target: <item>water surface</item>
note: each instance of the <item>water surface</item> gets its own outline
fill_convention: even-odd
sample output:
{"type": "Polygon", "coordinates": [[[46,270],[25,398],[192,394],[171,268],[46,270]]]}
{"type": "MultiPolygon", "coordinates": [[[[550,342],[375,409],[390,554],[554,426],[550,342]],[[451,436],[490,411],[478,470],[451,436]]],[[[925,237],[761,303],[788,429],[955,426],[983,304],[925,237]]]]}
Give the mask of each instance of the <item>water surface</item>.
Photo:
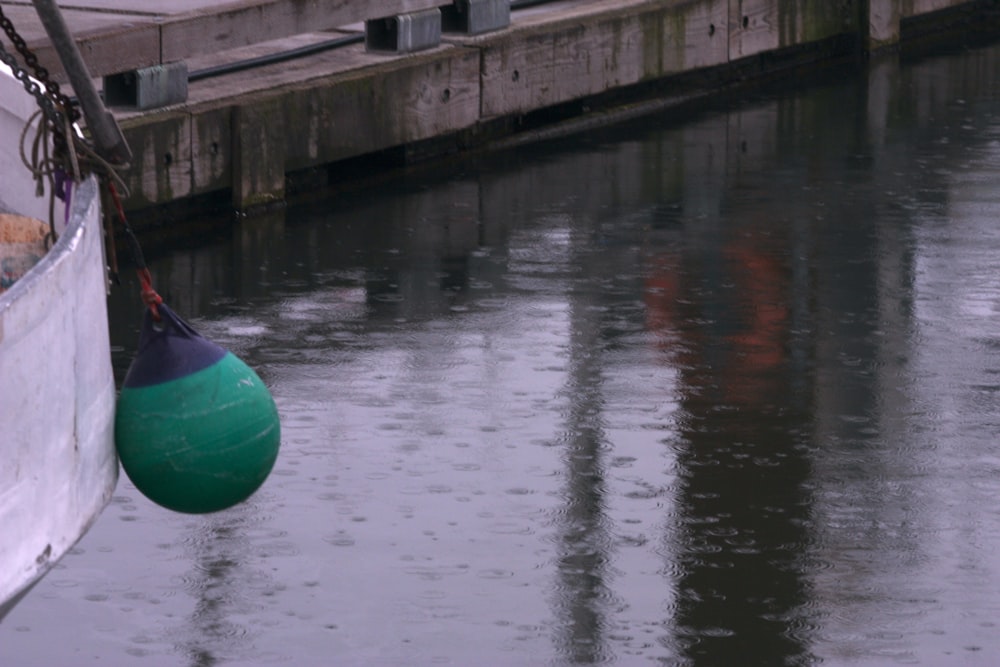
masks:
{"type": "MultiPolygon", "coordinates": [[[[250,362],[272,389],[283,421],[282,451],[271,479],[247,504],[210,516],[175,515],[150,504],[123,477],[113,502],[90,533],[0,626],[0,662],[5,665],[569,665],[989,664],[1000,649],[1000,516],[995,505],[1000,489],[1000,226],[1000,50],[994,47],[913,62],[838,72],[829,83],[736,101],[683,121],[662,117],[409,176],[235,226],[229,239],[155,259],[156,288],[200,330],[250,362]]],[[[111,300],[116,370],[123,375],[134,349],[141,307],[130,283],[111,300]]]]}

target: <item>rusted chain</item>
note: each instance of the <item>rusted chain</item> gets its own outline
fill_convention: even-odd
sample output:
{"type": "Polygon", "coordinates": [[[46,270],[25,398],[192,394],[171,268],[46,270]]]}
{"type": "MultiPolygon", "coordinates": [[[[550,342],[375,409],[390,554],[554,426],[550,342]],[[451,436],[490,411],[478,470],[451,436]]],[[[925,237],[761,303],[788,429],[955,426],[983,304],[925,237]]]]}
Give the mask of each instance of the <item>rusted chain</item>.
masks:
{"type": "Polygon", "coordinates": [[[55,181],[61,175],[70,175],[73,180],[79,182],[86,174],[95,173],[104,181],[117,183],[122,191],[127,194],[127,188],[117,169],[125,166],[112,164],[100,156],[79,130],[77,124],[81,117],[80,109],[75,101],[62,92],[58,83],[52,79],[48,70],[40,64],[36,55],[28,46],[9,18],[0,6],[0,27],[23,61],[24,65],[0,43],[0,60],[10,68],[13,75],[37,102],[40,111],[29,120],[21,137],[21,157],[27,168],[33,172],[40,194],[46,181],[50,187],[50,224],[54,236],[55,222],[52,215],[54,200],[62,192],[55,181]],[[30,157],[27,150],[29,128],[37,122],[37,132],[31,143],[30,157]]]}
{"type": "Polygon", "coordinates": [[[51,78],[47,69],[40,64],[35,53],[30,49],[0,5],[0,26],[22,59],[34,78],[44,86],[47,94],[60,107],[64,110],[71,124],[80,120],[80,114],[79,110],[70,98],[62,92],[58,83],[51,78]]]}

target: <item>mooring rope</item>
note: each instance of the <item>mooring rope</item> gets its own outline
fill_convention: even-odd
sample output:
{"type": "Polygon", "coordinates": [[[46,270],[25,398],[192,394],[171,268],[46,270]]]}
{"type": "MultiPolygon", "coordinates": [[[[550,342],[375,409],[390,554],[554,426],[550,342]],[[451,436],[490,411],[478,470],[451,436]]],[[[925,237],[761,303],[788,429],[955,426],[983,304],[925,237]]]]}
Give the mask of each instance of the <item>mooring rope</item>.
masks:
{"type": "Polygon", "coordinates": [[[74,185],[93,173],[101,185],[103,202],[110,198],[112,206],[103,206],[110,270],[116,282],[118,269],[114,242],[113,213],[120,219],[133,256],[140,282],[142,298],[157,323],[162,319],[157,308],[163,300],[152,287],[152,277],[144,259],[140,244],[125,215],[118,189],[128,197],[128,188],[120,173],[130,165],[111,162],[100,155],[93,144],[86,139],[75,122],[81,117],[76,102],[63,93],[11,22],[0,7],[0,26],[26,65],[21,66],[15,57],[0,44],[0,61],[9,67],[14,76],[35,99],[39,108],[28,120],[21,134],[20,153],[22,161],[31,173],[36,185],[36,196],[43,196],[48,184],[50,232],[47,241],[54,243],[56,239],[55,218],[55,199],[65,202],[67,223],[74,185]],[[35,127],[35,135],[29,138],[31,127],[35,127]]]}
{"type": "Polygon", "coordinates": [[[164,301],[153,287],[151,273],[146,264],[140,244],[127,219],[118,193],[113,182],[107,181],[106,186],[115,211],[120,219],[130,247],[140,284],[140,291],[143,302],[149,309],[154,320],[159,323],[161,319],[158,307],[164,301]]]}

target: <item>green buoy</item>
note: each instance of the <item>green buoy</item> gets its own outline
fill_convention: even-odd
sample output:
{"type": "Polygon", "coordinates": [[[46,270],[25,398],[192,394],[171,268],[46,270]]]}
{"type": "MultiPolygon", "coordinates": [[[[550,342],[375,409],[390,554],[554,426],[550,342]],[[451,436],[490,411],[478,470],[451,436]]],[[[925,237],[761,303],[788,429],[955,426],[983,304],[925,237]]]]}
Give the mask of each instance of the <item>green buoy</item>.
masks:
{"type": "Polygon", "coordinates": [[[118,400],[115,427],[116,446],[123,468],[136,488],[153,502],[174,511],[198,514],[222,510],[244,501],[262,485],[275,464],[280,442],[280,423],[272,395],[257,374],[234,354],[203,338],[165,305],[159,304],[159,323],[147,311],[140,336],[138,352],[128,371],[118,400]]]}

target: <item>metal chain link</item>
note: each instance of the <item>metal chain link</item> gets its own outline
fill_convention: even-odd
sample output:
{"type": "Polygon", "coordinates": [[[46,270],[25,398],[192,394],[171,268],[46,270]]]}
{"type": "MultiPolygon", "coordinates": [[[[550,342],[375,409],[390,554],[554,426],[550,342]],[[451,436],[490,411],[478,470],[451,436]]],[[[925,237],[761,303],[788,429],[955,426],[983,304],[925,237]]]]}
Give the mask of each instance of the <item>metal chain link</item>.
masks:
{"type": "Polygon", "coordinates": [[[31,69],[34,77],[45,86],[46,92],[64,108],[70,110],[70,122],[75,122],[80,119],[79,112],[74,102],[60,90],[59,84],[51,79],[48,70],[39,63],[37,57],[17,31],[13,24],[0,7],[0,26],[23,59],[26,66],[31,69]]]}
{"type": "Polygon", "coordinates": [[[68,144],[63,129],[80,120],[80,112],[73,100],[62,92],[58,83],[51,79],[48,70],[39,63],[37,57],[28,46],[13,24],[0,7],[0,26],[31,72],[20,65],[15,56],[5,49],[0,42],[0,58],[12,71],[15,78],[21,82],[27,93],[34,97],[50,125],[54,147],[57,152],[65,151],[68,144]]]}
{"type": "Polygon", "coordinates": [[[14,77],[21,82],[26,92],[35,98],[49,120],[54,124],[61,121],[63,115],[56,108],[52,100],[43,91],[41,85],[24,69],[20,65],[15,57],[0,44],[0,60],[11,69],[14,77]]]}

